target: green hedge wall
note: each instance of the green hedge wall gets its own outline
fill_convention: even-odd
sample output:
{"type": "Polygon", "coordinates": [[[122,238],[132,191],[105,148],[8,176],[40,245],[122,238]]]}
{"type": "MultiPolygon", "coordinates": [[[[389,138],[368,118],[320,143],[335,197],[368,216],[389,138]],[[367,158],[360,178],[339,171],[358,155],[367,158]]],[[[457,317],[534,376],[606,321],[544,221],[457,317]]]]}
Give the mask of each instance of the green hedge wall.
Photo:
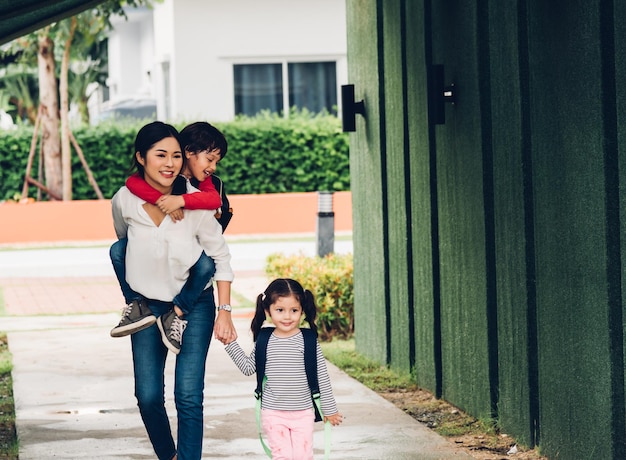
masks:
{"type": "MultiPolygon", "coordinates": [[[[296,113],[287,118],[264,114],[254,117],[243,117],[230,122],[214,123],[225,135],[229,143],[227,156],[220,163],[217,173],[225,182],[228,194],[251,194],[316,191],[320,190],[341,191],[350,190],[348,136],[341,131],[341,123],[336,117],[329,115],[312,115],[305,113],[296,113]]],[[[105,198],[110,198],[123,183],[130,171],[134,138],[138,130],[145,122],[117,122],[74,130],[74,135],[105,198]]],[[[33,132],[32,128],[21,127],[14,131],[5,131],[0,139],[0,200],[20,198],[33,132]]],[[[72,148],[73,199],[97,199],[96,194],[89,182],[78,156],[72,148]]],[[[38,149],[31,173],[31,177],[38,178],[38,149]]],[[[29,189],[29,197],[36,197],[37,189],[33,185],[29,189]]],[[[186,123],[175,124],[178,129],[182,129],[186,123]]],[[[42,199],[48,199],[44,193],[42,199]]]]}

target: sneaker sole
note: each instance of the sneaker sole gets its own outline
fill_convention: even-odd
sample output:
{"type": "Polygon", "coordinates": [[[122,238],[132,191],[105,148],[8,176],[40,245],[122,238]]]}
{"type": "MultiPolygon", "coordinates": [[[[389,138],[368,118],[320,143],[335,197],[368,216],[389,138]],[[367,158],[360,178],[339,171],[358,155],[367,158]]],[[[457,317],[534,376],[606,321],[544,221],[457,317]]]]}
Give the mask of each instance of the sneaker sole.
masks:
{"type": "Polygon", "coordinates": [[[151,315],[131,324],[125,326],[117,327],[111,330],[110,335],[115,338],[127,336],[139,331],[147,328],[151,326],[156,322],[157,318],[151,315]]]}
{"type": "Polygon", "coordinates": [[[157,325],[161,333],[161,336],[163,344],[172,352],[177,355],[180,353],[180,349],[172,345],[167,337],[163,326],[161,320],[160,316],[156,322],[157,325]]]}

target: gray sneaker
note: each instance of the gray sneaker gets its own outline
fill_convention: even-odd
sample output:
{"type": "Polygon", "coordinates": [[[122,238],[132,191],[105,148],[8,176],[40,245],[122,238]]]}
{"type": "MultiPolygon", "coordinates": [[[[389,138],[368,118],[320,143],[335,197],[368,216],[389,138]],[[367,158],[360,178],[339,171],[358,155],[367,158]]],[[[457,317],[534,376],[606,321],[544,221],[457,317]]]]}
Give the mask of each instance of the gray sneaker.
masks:
{"type": "Polygon", "coordinates": [[[110,331],[110,335],[113,337],[121,337],[129,335],[144,329],[152,325],[156,322],[156,317],[154,316],[149,308],[145,299],[141,299],[137,300],[134,300],[125,307],[122,313],[122,318],[117,326],[110,331]]]}
{"type": "Polygon", "coordinates": [[[166,347],[175,354],[179,354],[182,344],[182,337],[188,321],[179,318],[173,309],[157,318],[157,325],[161,332],[162,340],[166,347]]]}

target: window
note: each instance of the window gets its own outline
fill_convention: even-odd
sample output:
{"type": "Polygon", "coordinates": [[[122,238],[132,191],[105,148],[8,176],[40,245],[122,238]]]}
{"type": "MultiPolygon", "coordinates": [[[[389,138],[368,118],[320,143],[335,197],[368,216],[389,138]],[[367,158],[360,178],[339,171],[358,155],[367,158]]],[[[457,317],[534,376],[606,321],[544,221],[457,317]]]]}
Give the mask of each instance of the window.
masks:
{"type": "Polygon", "coordinates": [[[302,62],[286,63],[234,65],[235,101],[235,113],[253,116],[262,110],[268,110],[280,113],[288,113],[290,107],[305,108],[313,112],[327,111],[334,112],[337,104],[336,71],[336,62],[302,62]]]}
{"type": "Polygon", "coordinates": [[[267,109],[274,112],[280,112],[283,108],[283,92],[281,64],[265,64],[261,65],[235,65],[234,69],[235,83],[235,114],[254,115],[260,111],[267,109]]]}

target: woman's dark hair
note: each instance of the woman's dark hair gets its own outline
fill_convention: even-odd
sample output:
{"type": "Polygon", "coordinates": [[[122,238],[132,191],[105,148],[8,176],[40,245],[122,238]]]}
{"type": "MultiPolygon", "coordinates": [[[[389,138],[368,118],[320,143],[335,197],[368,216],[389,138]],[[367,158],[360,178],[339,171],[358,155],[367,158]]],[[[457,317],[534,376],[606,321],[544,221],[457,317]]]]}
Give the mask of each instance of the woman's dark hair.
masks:
{"type": "Polygon", "coordinates": [[[299,282],[295,280],[287,278],[279,278],[271,282],[262,294],[257,297],[255,314],[251,324],[251,329],[253,336],[253,340],[256,341],[260,330],[265,320],[271,305],[275,303],[279,298],[292,296],[300,303],[306,320],[309,324],[310,329],[317,335],[317,327],[315,323],[317,310],[313,294],[310,290],[305,290],[299,282]]]}
{"type": "Polygon", "coordinates": [[[220,159],[227,154],[227,141],[223,134],[214,126],[206,122],[195,122],[186,126],[180,133],[180,141],[182,149],[191,153],[197,153],[206,150],[210,152],[215,150],[219,150],[220,159]]]}
{"type": "Polygon", "coordinates": [[[159,121],[155,121],[145,125],[139,130],[135,138],[133,158],[135,168],[141,177],[144,178],[144,167],[139,162],[136,157],[136,151],[145,160],[147,153],[155,144],[163,139],[170,137],[174,138],[180,143],[180,136],[176,128],[168,124],[159,121]]]}

